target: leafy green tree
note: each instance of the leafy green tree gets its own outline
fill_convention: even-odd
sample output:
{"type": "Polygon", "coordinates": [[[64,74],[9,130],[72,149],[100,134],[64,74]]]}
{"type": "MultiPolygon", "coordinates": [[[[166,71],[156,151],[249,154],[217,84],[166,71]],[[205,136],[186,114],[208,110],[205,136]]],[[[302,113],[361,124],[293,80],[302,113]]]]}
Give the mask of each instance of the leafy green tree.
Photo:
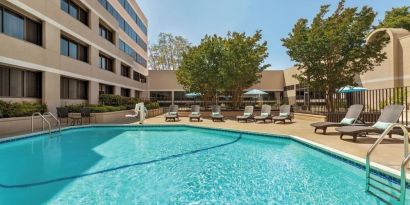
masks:
{"type": "Polygon", "coordinates": [[[346,8],[344,0],[339,2],[337,9],[333,13],[328,15],[330,5],[321,6],[320,12],[314,18],[310,26],[306,19],[299,19],[292,31],[287,38],[282,39],[283,44],[288,50],[287,52],[291,59],[296,62],[296,67],[301,73],[295,76],[299,81],[310,88],[326,93],[326,100],[328,111],[333,111],[333,100],[332,96],[338,88],[350,85],[355,85],[355,76],[372,70],[386,58],[386,54],[382,50],[388,40],[382,32],[373,36],[371,41],[366,42],[366,38],[372,28],[372,24],[376,15],[372,8],[364,7],[359,11],[357,7],[351,8],[346,8]]]}
{"type": "Polygon", "coordinates": [[[232,92],[234,105],[237,107],[241,97],[243,90],[258,82],[261,77],[261,72],[270,65],[263,64],[264,60],[268,55],[266,42],[260,43],[262,36],[259,30],[252,36],[246,36],[245,33],[229,32],[227,37],[211,36],[206,36],[198,46],[194,46],[185,53],[180,67],[176,74],[178,82],[191,92],[197,92],[202,93],[204,98],[216,100],[215,95],[224,92],[232,92]]]}
{"type": "Polygon", "coordinates": [[[267,41],[261,42],[262,36],[261,31],[257,31],[254,35],[248,36],[244,33],[235,32],[231,33],[229,32],[224,44],[225,50],[224,61],[224,65],[221,70],[222,79],[224,80],[223,84],[223,90],[232,92],[232,99],[234,107],[237,108],[244,89],[248,88],[257,83],[258,83],[261,77],[261,72],[270,66],[269,64],[264,64],[264,60],[268,57],[267,41]]]}
{"type": "Polygon", "coordinates": [[[149,46],[149,68],[155,70],[176,70],[179,68],[182,58],[183,53],[187,51],[191,45],[188,40],[180,36],[174,36],[169,33],[160,33],[158,37],[158,43],[149,46]]]}
{"type": "Polygon", "coordinates": [[[380,22],[380,24],[376,27],[379,28],[402,28],[406,29],[410,32],[410,10],[409,12],[410,7],[406,6],[402,7],[394,8],[392,8],[392,10],[386,12],[384,20],[380,22]]]}
{"type": "Polygon", "coordinates": [[[221,87],[222,80],[220,74],[220,70],[223,62],[224,50],[224,39],[215,35],[213,36],[206,36],[202,39],[200,44],[189,49],[183,56],[180,68],[176,72],[177,79],[180,84],[183,85],[184,89],[193,92],[201,93],[204,100],[212,98],[213,100],[221,87]]]}

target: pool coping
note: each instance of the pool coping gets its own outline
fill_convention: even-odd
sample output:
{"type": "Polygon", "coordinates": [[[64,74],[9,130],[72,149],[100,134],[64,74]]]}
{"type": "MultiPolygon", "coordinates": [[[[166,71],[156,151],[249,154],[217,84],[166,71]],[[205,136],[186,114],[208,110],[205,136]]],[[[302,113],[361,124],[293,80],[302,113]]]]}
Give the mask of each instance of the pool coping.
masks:
{"type": "MultiPolygon", "coordinates": [[[[365,159],[318,143],[293,135],[273,133],[252,131],[243,130],[239,130],[224,128],[218,128],[199,125],[181,124],[110,124],[91,124],[87,125],[73,126],[61,128],[61,131],[76,129],[95,127],[188,127],[230,132],[257,135],[268,137],[285,138],[290,139],[296,142],[337,159],[363,170],[365,170],[365,159]]],[[[372,161],[371,166],[372,173],[392,182],[395,182],[399,184],[401,175],[400,171],[372,161]]],[[[4,139],[0,139],[0,144],[31,138],[43,135],[48,133],[48,131],[41,131],[38,132],[3,138],[4,139]]],[[[410,188],[410,174],[406,174],[407,188],[410,188]]],[[[57,129],[53,129],[51,133],[57,133],[60,131],[57,129]]]]}

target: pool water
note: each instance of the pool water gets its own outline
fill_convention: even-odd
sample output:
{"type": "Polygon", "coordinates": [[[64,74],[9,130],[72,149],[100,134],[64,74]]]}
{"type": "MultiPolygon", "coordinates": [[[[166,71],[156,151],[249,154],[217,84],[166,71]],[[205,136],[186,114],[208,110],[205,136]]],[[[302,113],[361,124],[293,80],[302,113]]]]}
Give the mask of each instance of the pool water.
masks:
{"type": "Polygon", "coordinates": [[[275,137],[265,137],[259,135],[182,126],[116,127],[94,127],[64,130],[61,135],[55,133],[52,138],[46,135],[0,144],[0,204],[256,204],[383,204],[374,197],[365,192],[365,172],[361,169],[287,138],[275,137]]]}

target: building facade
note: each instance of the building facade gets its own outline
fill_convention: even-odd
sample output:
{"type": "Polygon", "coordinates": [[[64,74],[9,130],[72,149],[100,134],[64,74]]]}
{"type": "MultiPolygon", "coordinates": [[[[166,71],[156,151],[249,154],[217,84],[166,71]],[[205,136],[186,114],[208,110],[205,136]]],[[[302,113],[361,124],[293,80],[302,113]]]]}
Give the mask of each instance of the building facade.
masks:
{"type": "MultiPolygon", "coordinates": [[[[370,34],[367,40],[371,41],[373,35],[379,32],[385,32],[390,40],[384,49],[387,59],[370,71],[357,77],[357,84],[368,89],[376,89],[400,87],[410,86],[410,32],[404,29],[389,29],[379,29],[370,34]]],[[[321,102],[324,98],[323,94],[310,92],[293,77],[299,71],[294,67],[281,70],[266,70],[262,72],[262,77],[259,83],[247,89],[247,90],[255,88],[266,92],[269,94],[264,96],[264,101],[276,101],[282,99],[290,99],[294,102],[303,103],[308,100],[312,101],[321,102]]],[[[173,103],[183,103],[189,101],[193,99],[184,98],[185,92],[182,86],[178,84],[174,71],[153,71],[149,70],[149,95],[152,100],[163,102],[164,104],[173,103]]]]}
{"type": "Polygon", "coordinates": [[[84,103],[97,104],[99,95],[104,93],[135,97],[141,97],[147,89],[147,44],[148,40],[147,35],[148,22],[142,11],[134,0],[5,0],[0,2],[0,100],[9,101],[28,101],[46,103],[50,112],[55,112],[57,107],[72,104],[84,103]]]}

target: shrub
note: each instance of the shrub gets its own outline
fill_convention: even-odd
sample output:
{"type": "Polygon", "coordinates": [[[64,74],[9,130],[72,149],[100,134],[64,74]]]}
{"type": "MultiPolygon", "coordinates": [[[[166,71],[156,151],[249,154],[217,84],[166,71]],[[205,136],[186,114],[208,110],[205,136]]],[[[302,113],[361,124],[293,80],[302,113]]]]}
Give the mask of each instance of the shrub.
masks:
{"type": "Polygon", "coordinates": [[[33,113],[38,112],[42,113],[47,112],[47,106],[44,104],[37,103],[23,102],[10,102],[0,101],[0,118],[18,117],[31,116],[33,113]]]}
{"type": "Polygon", "coordinates": [[[125,106],[116,106],[102,105],[80,104],[76,104],[78,105],[74,105],[64,106],[67,107],[69,110],[69,112],[79,113],[80,112],[82,108],[90,108],[91,112],[94,113],[113,112],[118,111],[127,110],[129,109],[125,106]]]}
{"type": "Polygon", "coordinates": [[[106,94],[102,94],[99,98],[99,102],[101,105],[118,106],[125,106],[130,109],[134,108],[136,103],[140,102],[139,101],[138,98],[125,97],[117,95],[106,94]]]}
{"type": "Polygon", "coordinates": [[[160,107],[160,106],[158,102],[148,102],[144,104],[146,105],[145,106],[147,109],[148,110],[156,109],[160,107]]]}

